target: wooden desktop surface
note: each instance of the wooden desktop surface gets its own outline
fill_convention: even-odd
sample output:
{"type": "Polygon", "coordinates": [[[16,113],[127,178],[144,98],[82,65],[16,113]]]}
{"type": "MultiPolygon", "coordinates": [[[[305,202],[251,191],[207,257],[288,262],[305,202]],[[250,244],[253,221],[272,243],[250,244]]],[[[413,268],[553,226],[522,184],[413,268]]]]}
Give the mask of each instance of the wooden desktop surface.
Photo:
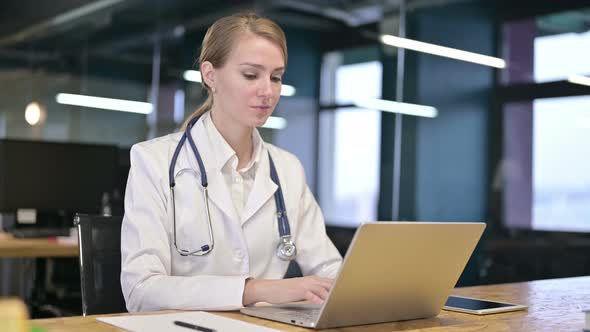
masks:
{"type": "MultiPolygon", "coordinates": [[[[452,291],[453,295],[474,297],[529,305],[528,311],[521,311],[480,316],[447,311],[443,310],[437,317],[427,319],[322,330],[320,331],[375,331],[379,332],[404,331],[457,331],[461,332],[486,331],[517,331],[530,332],[582,331],[584,324],[584,315],[582,310],[590,307],[590,276],[584,277],[556,279],[517,283],[458,288],[452,291]]],[[[32,320],[32,325],[44,328],[47,332],[60,331],[66,332],[73,331],[102,332],[124,331],[112,326],[96,321],[95,316],[75,317],[32,320]]],[[[312,331],[303,328],[243,315],[238,312],[215,312],[215,314],[256,324],[284,331],[312,331]]]]}
{"type": "Polygon", "coordinates": [[[25,239],[15,238],[11,235],[6,233],[0,233],[0,258],[4,258],[45,257],[78,257],[78,244],[67,244],[59,243],[54,239],[25,239]]]}

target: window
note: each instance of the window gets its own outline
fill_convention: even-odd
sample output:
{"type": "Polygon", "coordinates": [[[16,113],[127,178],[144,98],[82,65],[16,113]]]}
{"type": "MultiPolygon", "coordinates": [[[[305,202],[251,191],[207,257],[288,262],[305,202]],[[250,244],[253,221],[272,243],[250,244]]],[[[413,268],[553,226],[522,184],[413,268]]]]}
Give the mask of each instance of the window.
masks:
{"type": "Polygon", "coordinates": [[[574,11],[569,11],[503,23],[503,44],[502,48],[503,58],[507,60],[509,66],[502,73],[504,84],[522,83],[540,83],[564,80],[571,74],[590,74],[590,32],[585,17],[590,14],[590,9],[582,9],[574,11]]]}
{"type": "Polygon", "coordinates": [[[532,229],[554,230],[590,231],[590,153],[590,96],[578,96],[535,100],[533,104],[533,204],[532,229]]]}
{"type": "Polygon", "coordinates": [[[501,91],[508,92],[502,101],[503,107],[503,154],[495,175],[494,188],[501,189],[503,224],[509,228],[556,231],[590,232],[590,158],[587,153],[590,149],[590,97],[587,92],[575,84],[559,83],[546,83],[566,80],[571,75],[590,75],[590,30],[584,18],[590,13],[590,9],[581,9],[503,23],[503,55],[509,66],[503,73],[501,91]]]}
{"type": "Polygon", "coordinates": [[[590,31],[583,33],[569,33],[536,37],[534,44],[535,49],[534,54],[534,74],[535,82],[543,82],[565,80],[572,74],[590,74],[590,31]]]}
{"type": "Polygon", "coordinates": [[[504,199],[506,223],[510,226],[537,230],[564,231],[579,231],[590,232],[590,165],[590,96],[567,97],[538,99],[531,102],[506,104],[505,113],[505,136],[504,141],[505,159],[502,167],[506,186],[504,199]]]}
{"type": "MultiPolygon", "coordinates": [[[[319,201],[324,213],[327,224],[336,226],[355,227],[364,222],[376,220],[379,185],[380,139],[381,115],[379,111],[351,108],[326,110],[320,113],[319,188],[319,201]]],[[[336,78],[331,91],[326,91],[322,86],[322,93],[333,96],[331,102],[339,105],[350,104],[355,98],[380,98],[382,69],[380,61],[341,65],[335,66],[335,71],[329,74],[336,78]]],[[[322,75],[327,75],[325,70],[322,75]]]]}

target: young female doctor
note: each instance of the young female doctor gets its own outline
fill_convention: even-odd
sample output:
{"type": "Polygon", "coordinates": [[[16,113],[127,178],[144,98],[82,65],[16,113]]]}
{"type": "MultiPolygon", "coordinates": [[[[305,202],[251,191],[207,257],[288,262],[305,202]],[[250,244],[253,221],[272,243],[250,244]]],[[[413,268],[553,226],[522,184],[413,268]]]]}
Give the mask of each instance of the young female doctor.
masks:
{"type": "Polygon", "coordinates": [[[208,30],[203,41],[199,59],[202,81],[208,93],[208,99],[187,121],[180,132],[134,145],[131,150],[131,165],[125,198],[125,213],[122,229],[122,288],[128,311],[147,311],[167,309],[230,310],[257,302],[283,303],[304,300],[320,303],[325,299],[340,265],[342,258],[327,236],[321,211],[306,183],[302,166],[296,156],[263,141],[256,128],[264,124],[280,99],[281,79],[287,63],[287,50],[284,32],[273,21],[250,14],[240,14],[219,19],[208,30]],[[282,279],[292,259],[299,263],[305,278],[282,279]]]}

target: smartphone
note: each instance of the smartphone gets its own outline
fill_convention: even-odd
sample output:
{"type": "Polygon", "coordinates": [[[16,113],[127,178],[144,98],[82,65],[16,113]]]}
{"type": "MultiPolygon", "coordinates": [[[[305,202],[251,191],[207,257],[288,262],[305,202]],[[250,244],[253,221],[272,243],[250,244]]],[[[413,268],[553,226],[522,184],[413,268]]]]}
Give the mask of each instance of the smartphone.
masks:
{"type": "Polygon", "coordinates": [[[449,296],[443,308],[443,309],[447,310],[480,315],[521,310],[526,310],[528,306],[504,302],[499,302],[480,299],[455,296],[449,296]]]}

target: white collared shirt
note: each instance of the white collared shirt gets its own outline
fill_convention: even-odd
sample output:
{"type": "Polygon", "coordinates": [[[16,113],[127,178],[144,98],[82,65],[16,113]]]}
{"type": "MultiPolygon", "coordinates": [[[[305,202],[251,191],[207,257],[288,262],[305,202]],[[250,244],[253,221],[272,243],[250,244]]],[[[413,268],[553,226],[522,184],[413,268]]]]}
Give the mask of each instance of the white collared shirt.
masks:
{"type": "Polygon", "coordinates": [[[239,218],[243,222],[243,211],[253,186],[256,173],[260,160],[263,141],[258,131],[255,128],[252,133],[253,148],[253,152],[249,162],[246,166],[238,170],[238,156],[218,130],[211,119],[209,111],[203,117],[203,125],[206,129],[210,142],[216,146],[212,147],[217,151],[219,151],[217,163],[225,179],[227,186],[230,191],[234,207],[239,218]]]}

